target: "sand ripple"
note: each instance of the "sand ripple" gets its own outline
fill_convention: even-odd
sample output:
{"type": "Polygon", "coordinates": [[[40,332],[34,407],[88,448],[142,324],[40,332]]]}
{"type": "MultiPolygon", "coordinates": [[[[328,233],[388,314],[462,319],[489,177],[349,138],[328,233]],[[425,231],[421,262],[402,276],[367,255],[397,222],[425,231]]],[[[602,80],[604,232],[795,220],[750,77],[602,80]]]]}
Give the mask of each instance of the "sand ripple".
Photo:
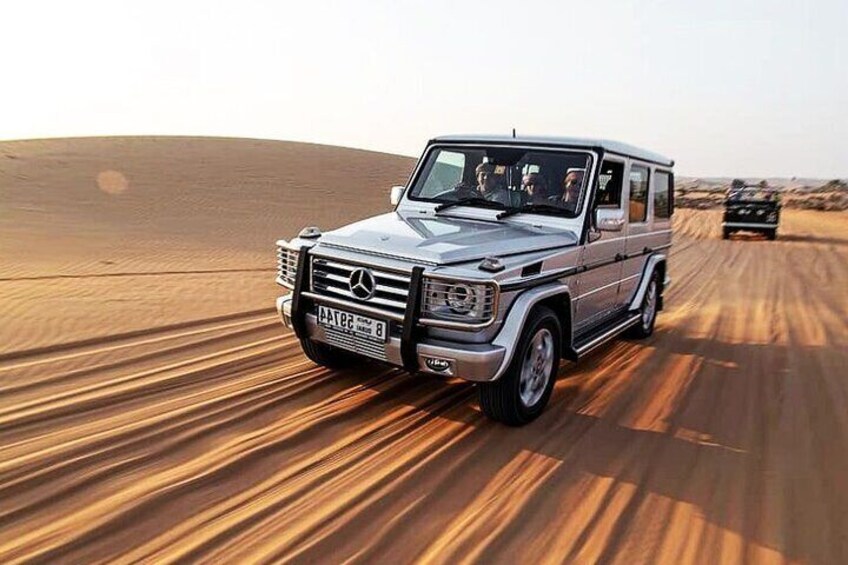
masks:
{"type": "Polygon", "coordinates": [[[406,374],[374,363],[346,373],[319,369],[303,357],[293,336],[282,329],[269,309],[257,310],[6,352],[0,359],[0,561],[82,562],[95,561],[351,561],[654,562],[799,561],[835,563],[848,561],[848,294],[848,215],[788,211],[782,241],[720,241],[716,213],[680,211],[671,271],[674,284],[654,337],[643,343],[616,341],[577,365],[563,365],[551,405],[538,423],[517,430],[490,423],[479,413],[472,385],[406,374]]]}

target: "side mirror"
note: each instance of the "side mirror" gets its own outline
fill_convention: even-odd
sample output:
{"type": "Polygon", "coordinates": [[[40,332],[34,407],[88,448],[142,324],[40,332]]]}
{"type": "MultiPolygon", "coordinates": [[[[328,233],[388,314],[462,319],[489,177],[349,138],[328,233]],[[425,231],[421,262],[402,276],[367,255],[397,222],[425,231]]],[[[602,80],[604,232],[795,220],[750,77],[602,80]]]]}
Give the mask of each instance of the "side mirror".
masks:
{"type": "Polygon", "coordinates": [[[595,226],[599,231],[616,232],[622,231],[625,224],[624,211],[619,209],[611,209],[599,208],[595,210],[595,226]]]}
{"type": "Polygon", "coordinates": [[[397,206],[401,199],[406,188],[405,186],[392,186],[390,194],[390,202],[392,206],[397,206]]]}

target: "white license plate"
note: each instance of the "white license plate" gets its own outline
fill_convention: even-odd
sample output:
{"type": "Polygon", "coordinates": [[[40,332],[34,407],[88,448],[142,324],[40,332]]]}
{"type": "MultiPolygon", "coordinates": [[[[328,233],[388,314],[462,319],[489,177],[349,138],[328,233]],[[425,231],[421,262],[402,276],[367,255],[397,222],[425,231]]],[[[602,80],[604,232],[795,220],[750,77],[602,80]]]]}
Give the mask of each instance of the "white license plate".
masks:
{"type": "Polygon", "coordinates": [[[318,309],[317,313],[319,326],[320,325],[379,342],[385,342],[387,338],[387,334],[388,326],[387,322],[321,305],[318,305],[318,309]]]}

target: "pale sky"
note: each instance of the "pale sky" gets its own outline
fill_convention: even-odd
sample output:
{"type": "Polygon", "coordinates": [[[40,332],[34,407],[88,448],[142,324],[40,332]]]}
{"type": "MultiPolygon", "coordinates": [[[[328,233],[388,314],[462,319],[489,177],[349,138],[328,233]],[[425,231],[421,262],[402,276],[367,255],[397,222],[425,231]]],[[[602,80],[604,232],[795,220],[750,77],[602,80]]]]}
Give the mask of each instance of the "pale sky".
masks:
{"type": "Polygon", "coordinates": [[[154,134],[253,137],[341,145],[417,156],[427,139],[444,133],[520,133],[610,138],[639,145],[675,158],[679,175],[848,177],[848,0],[794,2],[771,0],[537,2],[494,1],[238,2],[21,1],[4,3],[0,31],[0,138],[154,134]]]}

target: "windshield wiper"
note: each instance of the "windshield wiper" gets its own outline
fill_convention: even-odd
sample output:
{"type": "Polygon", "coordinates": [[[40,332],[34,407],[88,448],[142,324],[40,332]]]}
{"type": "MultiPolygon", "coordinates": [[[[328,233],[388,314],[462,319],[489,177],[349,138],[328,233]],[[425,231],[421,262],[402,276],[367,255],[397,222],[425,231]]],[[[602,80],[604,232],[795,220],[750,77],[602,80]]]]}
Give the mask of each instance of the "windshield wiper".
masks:
{"type": "Polygon", "coordinates": [[[435,212],[438,213],[447,209],[454,207],[466,205],[476,205],[489,208],[495,208],[502,209],[505,207],[501,203],[489,200],[479,196],[473,196],[459,199],[455,201],[445,202],[439,205],[435,208],[435,212]]]}
{"type": "Polygon", "coordinates": [[[497,215],[498,220],[521,213],[546,212],[556,212],[556,215],[564,215],[563,213],[569,211],[561,207],[550,204],[526,204],[522,206],[507,209],[497,215]]]}

